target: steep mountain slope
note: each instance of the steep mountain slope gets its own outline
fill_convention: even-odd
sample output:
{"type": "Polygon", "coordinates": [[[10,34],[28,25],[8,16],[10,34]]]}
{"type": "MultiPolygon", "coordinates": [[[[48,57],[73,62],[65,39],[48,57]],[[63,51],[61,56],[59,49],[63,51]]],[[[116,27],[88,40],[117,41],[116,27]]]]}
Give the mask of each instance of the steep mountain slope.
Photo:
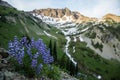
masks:
{"type": "MultiPolygon", "coordinates": [[[[98,21],[93,21],[93,18],[89,18],[87,17],[90,20],[86,20],[85,18],[87,18],[84,16],[77,12],[73,12],[68,9],[69,8],[61,9],[52,9],[48,8],[48,9],[35,10],[32,12],[33,16],[35,16],[41,19],[46,23],[51,24],[57,27],[62,30],[62,31],[65,35],[69,35],[70,37],[70,35],[74,36],[75,39],[77,37],[75,36],[80,36],[80,40],[81,38],[81,36],[85,37],[84,36],[84,35],[83,34],[85,34],[88,35],[86,36],[94,39],[85,38],[86,43],[88,43],[88,46],[92,48],[95,52],[100,54],[103,57],[109,59],[113,58],[114,59],[120,60],[119,54],[120,56],[119,50],[120,50],[118,45],[120,44],[119,39],[119,31],[118,31],[115,33],[116,30],[119,29],[119,19],[120,17],[112,14],[108,14],[104,16],[101,20],[97,19],[96,20],[98,21]],[[78,15],[76,14],[80,15],[75,18],[78,19],[80,19],[80,23],[81,24],[79,24],[75,22],[75,24],[72,20],[74,19],[68,18],[68,20],[57,21],[56,18],[62,19],[65,16],[73,16],[78,15]],[[99,50],[95,50],[96,49],[90,46],[96,46],[94,45],[98,43],[101,44],[102,48],[102,50],[101,48],[99,52],[99,50]],[[114,49],[113,45],[116,46],[117,46],[114,51],[114,49]],[[82,20],[83,22],[83,19],[86,21],[81,23],[82,20]],[[83,32],[85,32],[86,30],[86,33],[83,32]],[[103,43],[106,42],[108,43],[103,43]],[[82,33],[84,33],[82,34],[82,35],[81,34],[82,33]],[[116,50],[117,48],[117,52],[116,50]],[[104,54],[101,54],[102,53],[104,54]],[[108,54],[109,53],[111,54],[108,54]]],[[[75,20],[77,21],[79,20],[75,20]]]]}
{"type": "Polygon", "coordinates": [[[83,15],[78,12],[72,11],[71,12],[68,8],[60,9],[55,9],[50,8],[46,9],[34,10],[33,10],[32,14],[33,13],[36,15],[42,15],[52,17],[56,19],[56,21],[65,21],[79,23],[91,21],[95,21],[97,19],[93,18],[90,18],[83,15]]]}
{"type": "Polygon", "coordinates": [[[26,12],[16,10],[15,8],[8,7],[4,6],[0,6],[0,47],[7,49],[8,47],[8,42],[13,39],[14,36],[18,36],[18,38],[20,38],[24,36],[29,36],[27,37],[32,38],[34,37],[36,39],[41,38],[42,40],[43,38],[44,44],[45,42],[48,47],[49,45],[50,40],[55,41],[60,45],[57,45],[58,49],[58,51],[59,57],[57,58],[61,58],[62,54],[63,56],[63,51],[61,47],[63,47],[65,46],[61,44],[64,44],[66,40],[65,39],[64,35],[61,34],[61,31],[56,28],[45,23],[41,20],[35,17],[34,17],[30,14],[26,12]]]}
{"type": "Polygon", "coordinates": [[[120,61],[119,63],[120,57],[120,41],[120,35],[119,37],[120,31],[120,23],[116,22],[116,21],[111,19],[99,20],[95,18],[89,18],[84,16],[77,12],[73,12],[68,9],[69,8],[61,9],[48,9],[36,10],[29,12],[25,12],[19,11],[14,8],[13,8],[6,6],[0,6],[0,47],[2,47],[7,49],[8,41],[12,39],[15,35],[19,37],[19,38],[23,36],[27,36],[30,38],[34,37],[35,39],[42,38],[44,42],[48,45],[50,40],[57,41],[57,49],[59,61],[61,61],[62,67],[66,67],[67,66],[66,62],[67,62],[65,58],[64,57],[64,52],[71,59],[74,64],[78,63],[79,72],[77,76],[77,78],[84,80],[96,80],[100,79],[105,80],[119,80],[120,78],[119,73],[120,75],[120,61]]]}
{"type": "Polygon", "coordinates": [[[101,21],[105,21],[107,20],[111,21],[111,20],[116,22],[120,22],[120,16],[118,16],[113,14],[109,14],[111,13],[104,15],[106,16],[101,17],[103,18],[101,19],[100,20],[96,18],[92,18],[85,16],[80,13],[76,11],[72,11],[67,8],[62,9],[57,9],[49,8],[45,9],[36,9],[30,12],[37,16],[38,14],[40,16],[41,15],[43,19],[45,16],[54,18],[55,20],[59,22],[60,21],[64,21],[77,23],[90,22],[99,21],[97,22],[101,21]]]}
{"type": "MultiPolygon", "coordinates": [[[[77,62],[81,71],[92,75],[98,79],[108,80],[119,79],[120,79],[120,78],[116,73],[116,69],[117,71],[120,66],[120,65],[118,61],[120,61],[120,35],[119,37],[120,31],[119,32],[120,25],[119,20],[119,16],[113,15],[112,14],[104,16],[102,19],[90,18],[84,16],[77,12],[72,12],[68,9],[67,8],[63,9],[47,9],[35,10],[32,12],[33,16],[35,16],[41,19],[42,19],[42,21],[50,25],[54,25],[55,26],[62,31],[65,36],[67,41],[66,44],[65,49],[66,53],[73,62],[75,64],[77,62]],[[75,17],[74,15],[78,15],[76,18],[76,19],[70,17],[70,16],[74,16],[75,17]],[[66,17],[67,15],[67,19],[63,19],[63,17],[66,17]],[[60,13],[57,11],[61,11],[60,13]]],[[[118,74],[120,74],[119,72],[118,74]]]]}
{"type": "Polygon", "coordinates": [[[8,7],[13,8],[11,5],[4,1],[0,0],[0,6],[4,6],[8,7]]]}

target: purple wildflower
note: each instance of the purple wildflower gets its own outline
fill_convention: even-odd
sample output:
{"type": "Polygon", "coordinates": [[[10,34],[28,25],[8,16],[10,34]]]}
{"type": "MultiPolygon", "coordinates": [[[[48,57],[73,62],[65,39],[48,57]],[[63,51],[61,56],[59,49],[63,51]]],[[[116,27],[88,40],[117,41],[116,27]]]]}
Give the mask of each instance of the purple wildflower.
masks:
{"type": "Polygon", "coordinates": [[[37,60],[36,59],[32,59],[31,66],[33,68],[35,68],[37,65],[37,60]]]}
{"type": "Polygon", "coordinates": [[[9,44],[9,54],[13,57],[14,57],[17,62],[21,65],[23,63],[23,59],[25,55],[25,51],[26,53],[30,58],[31,60],[31,64],[30,66],[36,70],[36,71],[38,75],[41,71],[43,66],[42,63],[40,63],[43,62],[45,64],[50,64],[54,61],[53,56],[50,55],[50,51],[49,48],[48,50],[46,46],[41,39],[40,39],[36,41],[35,42],[33,38],[29,41],[31,42],[28,42],[27,37],[24,37],[19,41],[17,37],[15,36],[13,41],[10,41],[9,44]],[[37,51],[34,53],[33,54],[32,49],[36,49],[37,51]],[[40,58],[41,60],[39,60],[40,58]],[[38,61],[42,61],[40,62],[38,61]]]}
{"type": "Polygon", "coordinates": [[[43,66],[42,64],[39,64],[36,71],[37,74],[40,74],[41,71],[43,66]]]}

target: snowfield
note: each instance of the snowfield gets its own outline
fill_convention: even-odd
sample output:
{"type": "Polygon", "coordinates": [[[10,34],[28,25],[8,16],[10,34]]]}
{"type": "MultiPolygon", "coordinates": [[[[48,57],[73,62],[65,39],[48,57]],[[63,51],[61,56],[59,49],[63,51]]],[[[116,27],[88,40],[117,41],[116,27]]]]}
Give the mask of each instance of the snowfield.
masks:
{"type": "Polygon", "coordinates": [[[45,31],[44,32],[48,37],[52,37],[56,39],[58,38],[50,34],[45,31]]]}

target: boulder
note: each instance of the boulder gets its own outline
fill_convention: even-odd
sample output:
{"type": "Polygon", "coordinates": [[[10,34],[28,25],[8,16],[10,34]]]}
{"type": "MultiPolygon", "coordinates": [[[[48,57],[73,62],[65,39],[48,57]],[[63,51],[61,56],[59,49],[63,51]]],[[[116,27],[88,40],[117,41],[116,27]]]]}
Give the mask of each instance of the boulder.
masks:
{"type": "Polygon", "coordinates": [[[0,80],[4,80],[4,76],[3,72],[0,71],[0,80]]]}
{"type": "Polygon", "coordinates": [[[9,56],[8,51],[3,48],[0,48],[0,56],[2,56],[2,58],[7,58],[9,56]]]}

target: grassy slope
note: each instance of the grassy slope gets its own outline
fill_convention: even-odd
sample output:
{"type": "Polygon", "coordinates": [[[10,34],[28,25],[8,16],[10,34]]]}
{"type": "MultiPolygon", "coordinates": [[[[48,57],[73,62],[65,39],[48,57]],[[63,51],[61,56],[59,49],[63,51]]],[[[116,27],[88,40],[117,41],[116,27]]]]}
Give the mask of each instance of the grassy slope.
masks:
{"type": "Polygon", "coordinates": [[[77,61],[79,65],[80,71],[82,71],[84,74],[84,72],[90,75],[94,73],[101,75],[102,75],[104,80],[119,80],[120,78],[120,62],[113,60],[107,60],[103,58],[96,54],[95,53],[94,51],[87,47],[86,48],[86,43],[78,41],[77,42],[71,41],[70,44],[69,48],[70,50],[71,55],[74,56],[75,61],[77,61]],[[73,50],[72,46],[76,46],[75,47],[76,52],[74,53],[73,54],[73,50]]]}
{"type": "Polygon", "coordinates": [[[34,20],[35,18],[26,13],[19,11],[15,10],[17,9],[12,8],[8,8],[1,6],[0,7],[0,17],[1,15],[0,22],[0,47],[6,48],[7,50],[9,40],[13,40],[14,36],[18,36],[20,38],[23,36],[29,36],[30,38],[34,37],[36,39],[40,38],[43,39],[44,43],[46,43],[47,47],[49,44],[49,42],[51,38],[52,42],[57,41],[58,46],[57,44],[58,54],[59,55],[58,58],[60,59],[63,54],[63,49],[62,51],[63,45],[61,44],[65,43],[66,39],[65,41],[64,35],[58,34],[60,33],[56,34],[56,31],[60,32],[60,30],[59,30],[54,27],[48,25],[37,19],[35,19],[39,21],[37,22],[34,20]],[[44,30],[48,32],[48,33],[53,35],[57,37],[59,38],[57,40],[51,37],[46,36],[43,31],[44,31],[44,30]],[[36,34],[39,33],[41,34],[36,34]],[[28,33],[27,31],[28,29],[28,33]]]}
{"type": "MultiPolygon", "coordinates": [[[[12,40],[15,35],[19,37],[23,37],[21,36],[26,35],[30,37],[35,37],[35,39],[42,38],[44,42],[48,45],[51,38],[52,40],[52,42],[57,40],[56,39],[46,36],[43,32],[44,30],[57,37],[58,37],[57,42],[58,43],[57,48],[59,60],[63,55],[63,49],[61,48],[65,47],[62,45],[65,44],[66,41],[64,37],[59,30],[53,27],[49,26],[42,22],[40,23],[34,21],[30,16],[25,14],[25,13],[15,10],[17,9],[10,8],[0,7],[0,16],[1,14],[0,23],[0,47],[3,47],[7,49],[7,45],[9,40],[12,40]],[[15,19],[16,22],[12,22],[12,21],[6,19],[5,16],[11,17],[15,19]],[[29,31],[29,33],[26,32],[25,27],[26,26],[29,31]],[[36,32],[43,34],[44,35],[37,35],[36,32]],[[58,32],[58,34],[55,33],[58,32]],[[21,21],[22,19],[22,23],[21,21]]],[[[103,76],[104,80],[111,80],[115,78],[119,79],[120,77],[119,78],[120,71],[119,71],[120,66],[119,62],[110,61],[106,60],[95,54],[93,53],[95,52],[88,48],[86,48],[86,44],[81,42],[75,42],[77,43],[71,42],[70,45],[70,53],[74,56],[75,60],[79,63],[79,67],[80,67],[82,72],[85,73],[92,74],[88,72],[91,71],[97,74],[99,74],[103,76]],[[76,51],[73,55],[72,51],[72,48],[73,44],[76,48],[76,51]]]]}

